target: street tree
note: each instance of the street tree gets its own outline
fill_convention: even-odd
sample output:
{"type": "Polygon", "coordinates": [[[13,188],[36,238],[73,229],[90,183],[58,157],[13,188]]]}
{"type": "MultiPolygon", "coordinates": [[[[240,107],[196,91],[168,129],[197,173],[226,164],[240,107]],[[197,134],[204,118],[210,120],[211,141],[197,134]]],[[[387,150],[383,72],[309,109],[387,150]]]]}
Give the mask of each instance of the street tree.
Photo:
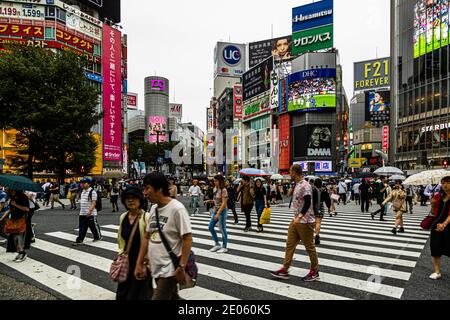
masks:
{"type": "Polygon", "coordinates": [[[18,131],[18,137],[17,142],[21,150],[17,158],[23,159],[14,161],[17,168],[23,170],[32,179],[35,169],[56,171],[60,180],[65,178],[66,172],[80,166],[80,161],[85,161],[84,167],[89,169],[95,161],[95,150],[91,130],[101,118],[101,114],[96,111],[99,100],[99,92],[87,81],[84,71],[87,64],[74,54],[66,51],[53,51],[41,48],[16,46],[0,52],[0,129],[14,129],[18,131]]]}

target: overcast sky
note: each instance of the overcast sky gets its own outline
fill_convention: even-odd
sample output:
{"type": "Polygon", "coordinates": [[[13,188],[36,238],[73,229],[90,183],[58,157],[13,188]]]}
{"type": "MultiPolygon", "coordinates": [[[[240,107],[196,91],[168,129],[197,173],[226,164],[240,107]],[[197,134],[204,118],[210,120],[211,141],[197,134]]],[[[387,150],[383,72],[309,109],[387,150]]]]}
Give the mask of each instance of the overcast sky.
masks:
{"type": "MultiPolygon", "coordinates": [[[[128,91],[139,93],[139,107],[144,110],[144,77],[155,75],[162,76],[170,79],[170,101],[183,104],[183,122],[192,122],[204,130],[206,126],[206,111],[212,94],[214,65],[213,60],[215,43],[219,41],[229,41],[239,43],[247,43],[271,38],[271,28],[273,24],[273,37],[285,36],[292,33],[291,24],[292,8],[314,2],[310,0],[242,0],[238,1],[200,0],[193,1],[179,0],[153,1],[139,0],[122,0],[122,31],[128,35],[128,91]]],[[[340,51],[340,60],[343,67],[345,87],[349,100],[352,98],[353,62],[376,58],[390,55],[390,0],[335,0],[335,35],[334,46],[340,51]]]]}

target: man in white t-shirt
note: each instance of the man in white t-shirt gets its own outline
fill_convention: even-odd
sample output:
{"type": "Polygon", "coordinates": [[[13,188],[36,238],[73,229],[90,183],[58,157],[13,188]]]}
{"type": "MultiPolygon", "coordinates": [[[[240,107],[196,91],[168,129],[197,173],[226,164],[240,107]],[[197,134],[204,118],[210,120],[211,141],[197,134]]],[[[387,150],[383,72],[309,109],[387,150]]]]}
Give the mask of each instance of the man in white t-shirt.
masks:
{"type": "Polygon", "coordinates": [[[185,268],[191,251],[192,243],[192,231],[188,212],[182,203],[177,200],[170,197],[169,190],[169,184],[165,176],[159,173],[153,173],[146,176],[143,181],[143,190],[144,194],[150,203],[155,203],[150,212],[150,221],[146,228],[146,234],[144,239],[141,243],[141,247],[134,274],[138,280],[145,278],[146,267],[145,264],[146,256],[148,258],[152,275],[156,282],[157,286],[153,293],[152,300],[179,300],[177,284],[183,285],[185,282],[185,268]],[[161,230],[174,254],[179,258],[177,267],[174,265],[163,243],[158,229],[157,214],[158,211],[159,221],[161,230]]]}
{"type": "Polygon", "coordinates": [[[97,192],[91,187],[92,183],[92,179],[86,178],[82,180],[83,186],[83,190],[81,194],[80,201],[79,228],[79,235],[76,240],[76,241],[71,244],[75,246],[82,244],[86,236],[87,230],[89,227],[94,237],[94,242],[102,240],[101,232],[97,220],[97,213],[96,206],[97,196],[97,192]]]}
{"type": "MultiPolygon", "coordinates": [[[[340,199],[342,199],[345,206],[347,203],[347,193],[348,189],[346,184],[344,180],[345,179],[341,179],[341,180],[338,185],[338,192],[340,196],[340,199]]],[[[340,200],[339,201],[340,203],[340,200]]]]}
{"type": "Polygon", "coordinates": [[[358,182],[353,185],[353,190],[355,199],[355,203],[356,205],[360,205],[360,192],[359,188],[361,184],[361,183],[358,182]]]}
{"type": "Polygon", "coordinates": [[[194,215],[198,214],[199,210],[198,207],[197,207],[200,196],[202,193],[200,187],[198,186],[198,182],[197,180],[193,180],[193,184],[189,189],[188,193],[191,199],[190,207],[192,208],[192,215],[194,215]]]}

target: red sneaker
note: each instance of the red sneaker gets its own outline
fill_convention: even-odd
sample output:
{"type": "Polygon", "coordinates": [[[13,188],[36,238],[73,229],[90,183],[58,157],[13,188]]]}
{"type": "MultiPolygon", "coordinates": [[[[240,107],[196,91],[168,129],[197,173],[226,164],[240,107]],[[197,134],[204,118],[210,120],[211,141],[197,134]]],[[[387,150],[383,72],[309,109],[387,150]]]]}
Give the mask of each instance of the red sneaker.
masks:
{"type": "Polygon", "coordinates": [[[284,280],[289,280],[289,274],[283,266],[280,270],[271,272],[271,275],[276,278],[284,280]]]}
{"type": "Polygon", "coordinates": [[[305,282],[312,282],[320,280],[319,273],[318,271],[311,270],[309,274],[303,278],[301,279],[305,282]]]}

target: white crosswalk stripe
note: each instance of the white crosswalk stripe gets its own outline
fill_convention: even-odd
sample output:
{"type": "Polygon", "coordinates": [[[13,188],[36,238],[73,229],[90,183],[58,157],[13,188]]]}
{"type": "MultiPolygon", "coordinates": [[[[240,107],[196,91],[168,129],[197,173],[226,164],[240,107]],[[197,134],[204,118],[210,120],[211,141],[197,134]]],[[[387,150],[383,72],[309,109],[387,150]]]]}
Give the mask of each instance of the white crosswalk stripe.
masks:
{"type": "MultiPolygon", "coordinates": [[[[228,233],[230,253],[226,254],[211,253],[208,249],[214,245],[208,227],[210,219],[208,212],[191,217],[194,240],[193,249],[197,256],[199,269],[199,283],[196,288],[179,292],[183,298],[189,300],[234,300],[268,296],[275,299],[320,300],[386,299],[400,299],[406,285],[428,239],[428,233],[420,228],[420,222],[427,213],[427,208],[420,208],[415,215],[404,215],[406,233],[395,236],[391,233],[395,218],[391,212],[386,218],[387,222],[373,221],[369,214],[359,212],[357,206],[337,207],[344,212],[335,217],[325,216],[321,233],[321,245],[317,247],[320,266],[320,281],[308,284],[300,279],[309,272],[309,258],[302,245],[298,247],[290,270],[291,280],[284,282],[271,278],[269,272],[278,269],[283,261],[287,230],[292,217],[289,208],[273,207],[271,224],[264,227],[264,233],[243,232],[244,215],[239,212],[241,224],[232,225],[232,214],[229,213],[228,233]]],[[[76,231],[59,231],[46,234],[33,245],[36,250],[36,258],[30,250],[31,257],[22,263],[14,263],[12,254],[0,254],[0,263],[69,299],[107,300],[114,299],[116,285],[109,281],[108,274],[111,262],[117,251],[117,225],[104,225],[101,230],[105,241],[93,242],[86,238],[84,246],[73,248],[70,243],[76,239],[76,231]],[[75,280],[67,271],[68,266],[80,266],[81,278],[78,289],[69,284],[75,280]]],[[[252,224],[256,222],[256,215],[253,211],[252,224]]]]}

